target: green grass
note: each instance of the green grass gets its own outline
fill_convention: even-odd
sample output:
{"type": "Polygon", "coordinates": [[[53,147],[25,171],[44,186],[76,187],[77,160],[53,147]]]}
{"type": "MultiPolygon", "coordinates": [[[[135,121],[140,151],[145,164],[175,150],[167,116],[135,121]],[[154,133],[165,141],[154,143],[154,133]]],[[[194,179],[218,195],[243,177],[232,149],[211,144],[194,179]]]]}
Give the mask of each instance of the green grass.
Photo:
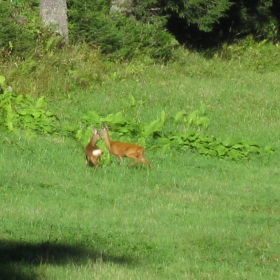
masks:
{"type": "MultiPolygon", "coordinates": [[[[204,103],[211,123],[205,133],[219,137],[234,137],[276,147],[276,154],[237,162],[204,157],[190,151],[183,153],[173,151],[166,153],[147,149],[146,156],[153,168],[149,170],[144,166],[128,167],[129,159],[121,167],[115,157],[110,164],[102,166],[97,170],[85,166],[82,147],[74,140],[57,136],[40,136],[21,131],[0,135],[0,259],[0,279],[224,279],[278,279],[280,275],[279,261],[280,255],[279,233],[280,229],[279,153],[280,149],[279,114],[280,102],[276,92],[280,85],[279,74],[276,70],[263,73],[243,67],[239,63],[205,59],[191,53],[185,60],[167,66],[132,64],[126,64],[107,73],[110,78],[94,89],[77,91],[58,96],[52,94],[48,97],[51,109],[64,121],[77,124],[86,112],[93,109],[104,115],[121,111],[141,122],[149,122],[157,118],[163,109],[170,118],[183,109],[190,113],[204,103]],[[138,106],[130,107],[129,93],[135,97],[138,106]]],[[[187,128],[168,120],[165,129],[172,134],[187,128]]]]}

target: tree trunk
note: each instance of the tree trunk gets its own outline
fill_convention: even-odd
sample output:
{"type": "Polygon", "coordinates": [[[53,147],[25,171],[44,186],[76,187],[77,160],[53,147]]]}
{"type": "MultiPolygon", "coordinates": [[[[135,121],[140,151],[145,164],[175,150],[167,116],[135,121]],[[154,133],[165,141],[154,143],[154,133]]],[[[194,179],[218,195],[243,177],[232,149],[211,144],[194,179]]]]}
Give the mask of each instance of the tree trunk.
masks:
{"type": "Polygon", "coordinates": [[[113,0],[111,5],[110,12],[110,13],[114,12],[118,12],[123,13],[129,15],[133,12],[133,0],[113,0]]]}
{"type": "Polygon", "coordinates": [[[57,26],[56,33],[64,37],[67,42],[68,38],[68,26],[67,13],[67,9],[66,0],[40,0],[40,15],[44,23],[44,24],[48,25],[49,24],[53,24],[57,26]]]}

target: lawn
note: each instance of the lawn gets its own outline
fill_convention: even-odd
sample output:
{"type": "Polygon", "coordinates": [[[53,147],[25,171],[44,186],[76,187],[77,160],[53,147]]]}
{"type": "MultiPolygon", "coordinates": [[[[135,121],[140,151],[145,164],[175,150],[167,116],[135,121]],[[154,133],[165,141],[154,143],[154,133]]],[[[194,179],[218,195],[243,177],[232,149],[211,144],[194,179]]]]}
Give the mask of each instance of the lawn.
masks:
{"type": "MultiPolygon", "coordinates": [[[[89,110],[95,110],[103,116],[121,111],[128,118],[134,118],[140,123],[148,123],[157,119],[163,110],[168,118],[163,131],[172,134],[188,130],[187,126],[171,121],[178,111],[184,110],[189,113],[197,109],[204,103],[210,126],[202,130],[206,134],[224,138],[231,137],[257,142],[260,146],[271,145],[276,151],[271,155],[259,155],[239,161],[214,157],[206,157],[190,150],[185,151],[153,149],[146,147],[146,157],[151,163],[152,169],[142,166],[129,167],[129,159],[125,159],[125,166],[120,166],[117,158],[111,157],[110,162],[102,160],[99,168],[86,167],[81,143],[69,137],[58,135],[39,135],[21,130],[0,134],[0,259],[0,279],[82,279],[278,279],[280,275],[280,245],[279,241],[280,223],[280,165],[280,128],[279,70],[261,72],[249,67],[241,67],[239,63],[221,61],[190,54],[185,60],[164,65],[126,64],[113,70],[105,82],[86,91],[80,90],[59,96],[49,95],[47,99],[53,112],[62,120],[77,124],[89,110]],[[136,102],[131,107],[131,94],[136,102]]],[[[104,157],[108,157],[104,148],[104,157]]]]}

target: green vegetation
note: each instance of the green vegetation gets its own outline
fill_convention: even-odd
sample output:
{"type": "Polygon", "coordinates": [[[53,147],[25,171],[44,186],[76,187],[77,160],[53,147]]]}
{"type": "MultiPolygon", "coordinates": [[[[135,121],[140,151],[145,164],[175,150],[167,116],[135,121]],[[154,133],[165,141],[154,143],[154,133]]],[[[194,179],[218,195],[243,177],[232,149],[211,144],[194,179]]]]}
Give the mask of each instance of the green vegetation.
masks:
{"type": "MultiPolygon", "coordinates": [[[[173,132],[170,137],[169,132],[164,133],[164,125],[167,123],[165,110],[161,112],[161,116],[157,119],[147,124],[139,123],[131,116],[125,117],[121,111],[102,117],[95,111],[90,111],[82,117],[80,128],[76,125],[64,125],[56,122],[56,118],[52,112],[46,110],[47,105],[42,95],[36,102],[30,95],[13,95],[4,85],[5,78],[0,75],[0,86],[2,81],[3,93],[0,97],[0,108],[2,112],[1,123],[2,127],[10,131],[14,130],[15,125],[21,129],[27,129],[39,132],[51,134],[55,133],[60,136],[73,136],[79,140],[85,146],[90,135],[88,135],[88,128],[93,124],[100,127],[104,124],[109,124],[111,128],[116,131],[116,136],[120,141],[131,142],[136,139],[143,146],[149,145],[153,149],[161,150],[165,152],[172,150],[184,151],[187,149],[198,151],[199,153],[207,156],[228,157],[235,160],[247,158],[253,154],[267,153],[271,154],[275,151],[270,145],[263,148],[258,144],[254,142],[246,142],[241,139],[235,140],[231,138],[224,139],[206,135],[191,129],[193,127],[199,129],[208,125],[209,119],[205,116],[199,116],[200,113],[205,114],[205,106],[201,106],[201,110],[196,110],[187,117],[185,111],[178,112],[175,117],[170,118],[176,123],[181,122],[190,129],[183,133],[173,132]]],[[[130,94],[129,98],[131,102],[130,106],[136,106],[136,102],[134,97],[130,94]]],[[[143,99],[139,102],[143,103],[143,99]]]]}
{"type": "Polygon", "coordinates": [[[278,59],[273,64],[269,59],[271,53],[278,55],[278,47],[266,44],[267,48],[256,45],[254,49],[237,46],[226,46],[211,59],[181,50],[177,60],[166,65],[153,64],[139,60],[117,65],[102,59],[93,49],[89,61],[84,60],[83,53],[87,53],[87,46],[61,49],[57,54],[49,52],[31,72],[21,71],[33,63],[31,60],[18,62],[17,69],[8,63],[1,70],[6,79],[1,78],[2,87],[1,102],[10,100],[14,120],[11,131],[5,120],[9,111],[1,110],[0,158],[1,220],[0,271],[5,279],[185,279],[276,279],[280,276],[279,263],[279,153],[279,99],[276,92],[279,87],[278,59]],[[112,139],[132,140],[146,146],[146,156],[153,166],[151,172],[144,166],[128,167],[129,160],[125,160],[125,166],[120,166],[117,159],[109,156],[102,141],[97,143],[104,151],[99,170],[84,166],[83,147],[90,137],[93,125],[100,129],[104,121],[112,128],[112,139]],[[171,145],[168,149],[162,142],[187,134],[191,130],[212,140],[240,139],[245,143],[255,142],[261,148],[271,146],[275,152],[271,154],[262,153],[237,161],[219,157],[206,157],[187,145],[182,149],[171,145]],[[71,73],[64,63],[66,55],[70,59],[71,73]],[[31,117],[36,128],[27,124],[31,117]],[[61,62],[53,66],[54,56],[61,62]],[[259,63],[254,59],[258,52],[259,63]],[[226,55],[228,60],[220,59],[226,55]],[[23,96],[19,93],[30,93],[23,96]]]}
{"type": "MultiPolygon", "coordinates": [[[[104,14],[109,7],[110,1],[96,1],[92,10],[85,9],[85,1],[69,1],[69,24],[71,41],[67,46],[49,30],[42,27],[37,15],[38,1],[17,1],[1,1],[0,42],[0,278],[4,280],[75,279],[81,280],[94,279],[278,279],[280,275],[279,213],[280,135],[279,63],[280,59],[279,45],[271,43],[278,35],[259,41],[254,40],[258,32],[232,44],[219,42],[221,48],[198,52],[179,47],[174,37],[163,28],[170,18],[181,12],[180,19],[189,20],[191,25],[198,24],[200,29],[214,28],[219,17],[229,11],[236,14],[225,0],[215,2],[222,9],[215,11],[213,1],[208,10],[198,1],[193,1],[193,9],[202,5],[203,23],[196,22],[195,13],[192,18],[186,16],[189,10],[183,5],[176,7],[174,3],[186,4],[186,1],[168,1],[166,8],[158,12],[158,1],[142,1],[144,10],[139,8],[134,18],[104,14]],[[109,155],[103,140],[96,143],[103,151],[99,168],[85,167],[84,147],[91,138],[92,127],[99,129],[106,123],[109,127],[112,140],[129,141],[146,147],[145,157],[151,162],[151,170],[144,165],[129,167],[129,158],[122,167],[117,158],[109,155]],[[119,40],[128,29],[132,33],[123,41],[119,40]]],[[[267,15],[271,1],[256,1],[256,9],[243,9],[242,19],[253,19],[255,10],[267,15]]],[[[258,28],[262,37],[270,32],[265,26],[274,20],[258,28]]],[[[244,25],[244,35],[257,27],[257,25],[244,25]]],[[[235,9],[241,9],[244,2],[235,1],[235,9]]]]}
{"type": "MultiPolygon", "coordinates": [[[[67,0],[67,8],[70,43],[86,43],[100,49],[101,53],[113,60],[128,60],[146,56],[158,61],[166,61],[172,58],[175,49],[179,46],[178,42],[190,47],[195,47],[204,49],[213,48],[220,48],[223,44],[235,42],[248,36],[252,36],[257,41],[268,40],[276,43],[279,39],[279,27],[280,17],[278,1],[268,0],[257,1],[223,0],[217,0],[205,3],[205,1],[173,0],[167,1],[149,0],[141,1],[135,0],[133,6],[129,8],[130,16],[109,12],[112,4],[111,0],[100,0],[92,2],[91,0],[67,0]]],[[[42,26],[39,16],[39,1],[16,0],[12,1],[1,0],[0,11],[1,15],[0,22],[0,56],[6,59],[16,55],[21,59],[26,59],[35,56],[42,58],[42,54],[56,48],[61,48],[63,42],[60,37],[52,35],[53,28],[42,26]]]]}
{"type": "MultiPolygon", "coordinates": [[[[0,122],[1,127],[10,131],[13,131],[15,126],[19,127],[19,128],[35,130],[35,131],[47,133],[52,133],[55,129],[53,123],[55,120],[55,116],[51,112],[46,110],[46,104],[44,98],[45,97],[41,97],[35,102],[34,98],[29,95],[15,95],[6,88],[0,96],[1,121],[0,122]]],[[[0,75],[0,85],[3,80],[2,87],[4,82],[4,77],[0,75]]]]}

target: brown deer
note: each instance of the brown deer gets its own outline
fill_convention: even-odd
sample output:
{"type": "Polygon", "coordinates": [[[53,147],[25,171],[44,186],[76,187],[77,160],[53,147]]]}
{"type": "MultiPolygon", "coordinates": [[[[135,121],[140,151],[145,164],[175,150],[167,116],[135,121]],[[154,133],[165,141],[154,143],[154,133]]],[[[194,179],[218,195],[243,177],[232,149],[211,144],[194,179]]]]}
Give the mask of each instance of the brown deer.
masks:
{"type": "Polygon", "coordinates": [[[114,141],[111,140],[109,134],[109,129],[107,125],[104,125],[103,129],[98,132],[101,137],[104,138],[105,143],[109,152],[113,155],[119,158],[120,164],[123,164],[123,157],[127,157],[132,159],[135,161],[130,164],[130,166],[131,166],[141,162],[145,164],[150,168],[151,168],[151,166],[149,162],[145,159],[144,155],[145,149],[142,147],[135,144],[130,143],[126,143],[114,141]]]}
{"type": "Polygon", "coordinates": [[[96,146],[96,142],[101,139],[101,138],[96,129],[93,129],[93,133],[90,141],[85,148],[86,164],[87,165],[88,165],[90,161],[91,161],[95,168],[97,168],[99,163],[98,164],[98,160],[102,153],[102,150],[96,146]]]}

